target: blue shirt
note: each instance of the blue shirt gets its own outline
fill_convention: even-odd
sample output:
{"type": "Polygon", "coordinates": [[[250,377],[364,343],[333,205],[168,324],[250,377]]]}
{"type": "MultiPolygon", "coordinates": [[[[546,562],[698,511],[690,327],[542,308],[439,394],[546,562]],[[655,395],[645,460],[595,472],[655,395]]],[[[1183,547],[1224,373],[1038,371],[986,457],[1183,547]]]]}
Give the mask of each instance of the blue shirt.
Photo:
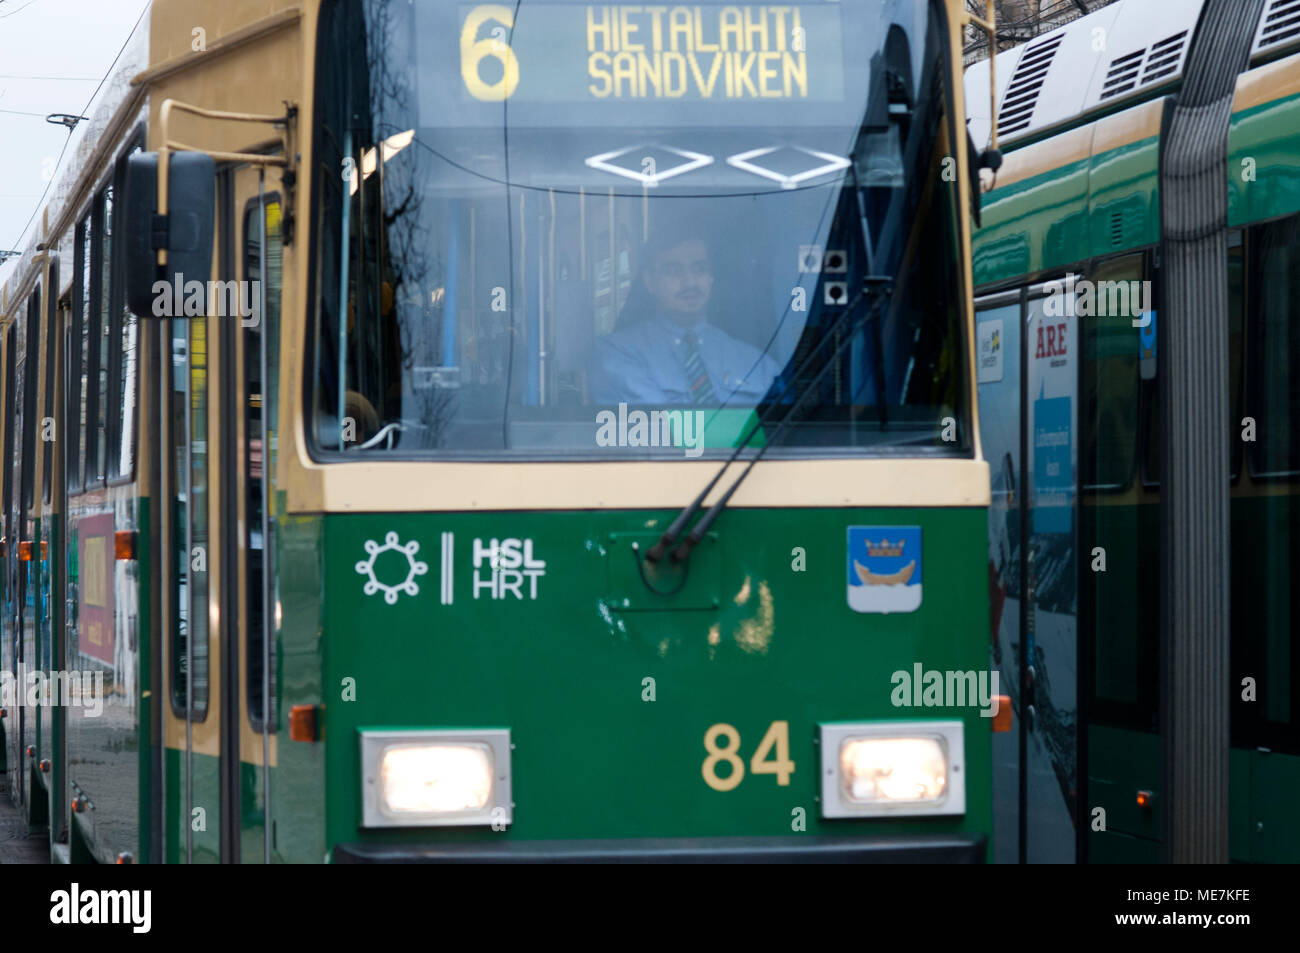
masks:
{"type": "Polygon", "coordinates": [[[598,405],[622,402],[641,404],[686,405],[695,403],[685,368],[687,346],[682,337],[690,330],[697,336],[699,354],[719,404],[755,405],[764,397],[780,369],[774,360],[756,348],[703,321],[693,325],[682,325],[662,315],[597,339],[592,358],[592,397],[598,405]]]}

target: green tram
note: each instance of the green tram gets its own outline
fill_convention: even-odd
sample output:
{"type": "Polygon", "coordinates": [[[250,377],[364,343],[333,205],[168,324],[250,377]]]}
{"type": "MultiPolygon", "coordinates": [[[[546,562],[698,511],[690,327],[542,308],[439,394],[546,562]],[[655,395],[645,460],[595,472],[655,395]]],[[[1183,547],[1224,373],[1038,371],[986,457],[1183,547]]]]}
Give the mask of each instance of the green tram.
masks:
{"type": "MultiPolygon", "coordinates": [[[[1151,862],[1160,858],[1162,794],[1160,637],[1161,491],[1160,327],[1181,317],[1160,306],[1171,294],[1161,203],[1170,201],[1169,130],[1175,97],[1200,78],[1193,49],[1208,28],[1203,0],[1121,1],[998,56],[998,121],[1006,162],[987,183],[974,248],[977,372],[984,451],[991,469],[989,557],[994,658],[1012,695],[1019,731],[994,738],[997,860],[1151,862]]],[[[1300,2],[1270,0],[1240,8],[1257,12],[1218,134],[1207,134],[1205,149],[1220,149],[1217,185],[1226,195],[1227,339],[1230,550],[1221,554],[1221,584],[1231,599],[1231,651],[1224,691],[1231,698],[1228,830],[1233,861],[1294,862],[1300,858],[1300,823],[1287,795],[1300,783],[1300,611],[1295,581],[1300,570],[1300,377],[1300,332],[1293,320],[1300,286],[1300,2]]],[[[972,97],[969,129],[977,142],[990,133],[989,109],[972,97]]],[[[988,81],[987,63],[967,73],[968,93],[988,81]]]]}
{"type": "Polygon", "coordinates": [[[989,676],[985,547],[990,482],[976,426],[970,240],[976,157],[962,126],[961,34],[974,21],[959,0],[666,5],[268,0],[253,4],[155,0],[137,28],[36,238],[4,287],[4,671],[41,691],[11,695],[0,719],[9,792],[61,862],[337,862],[556,859],[805,859],[987,861],[992,847],[991,750],[998,686],[989,676]]]}

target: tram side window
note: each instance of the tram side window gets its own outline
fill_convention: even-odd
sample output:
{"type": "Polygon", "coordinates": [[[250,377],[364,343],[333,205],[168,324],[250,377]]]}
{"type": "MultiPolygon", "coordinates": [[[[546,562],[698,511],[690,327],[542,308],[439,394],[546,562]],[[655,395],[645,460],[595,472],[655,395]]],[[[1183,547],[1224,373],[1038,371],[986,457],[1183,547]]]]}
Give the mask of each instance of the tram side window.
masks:
{"type": "Polygon", "coordinates": [[[209,589],[206,559],[209,543],[209,473],[207,451],[208,371],[207,320],[171,320],[170,384],[172,392],[170,425],[172,453],[169,462],[174,493],[171,505],[176,534],[174,540],[172,590],[175,624],[172,630],[171,680],[173,712],[180,717],[186,716],[187,694],[192,696],[191,720],[203,721],[207,716],[209,697],[209,589]]]}
{"type": "Polygon", "coordinates": [[[67,438],[67,486],[70,491],[79,490],[82,484],[85,457],[84,436],[85,401],[86,397],[84,360],[85,352],[82,342],[87,322],[90,259],[89,240],[91,235],[90,216],[86,215],[76,227],[74,245],[74,267],[71,316],[66,328],[67,342],[66,347],[68,375],[65,406],[66,422],[63,430],[67,438]]]}
{"type": "Polygon", "coordinates": [[[109,415],[108,406],[112,395],[109,389],[109,378],[113,308],[114,295],[112,242],[114,189],[111,184],[102,193],[102,219],[99,238],[102,247],[100,256],[101,282],[99,301],[99,318],[96,329],[96,381],[97,385],[95,475],[97,481],[102,481],[108,471],[109,444],[111,436],[108,425],[109,415]]]}
{"type": "MultiPolygon", "coordinates": [[[[1233,549],[1233,664],[1239,673],[1258,674],[1260,704],[1234,705],[1234,738],[1247,744],[1300,754],[1300,692],[1300,656],[1294,634],[1300,630],[1300,592],[1295,585],[1300,565],[1300,509],[1295,492],[1260,491],[1232,496],[1232,536],[1250,543],[1233,549]]],[[[1254,228],[1249,234],[1250,290],[1248,305],[1246,406],[1230,431],[1235,439],[1242,434],[1242,415],[1255,422],[1255,439],[1242,441],[1253,483],[1296,483],[1300,470],[1300,299],[1300,215],[1254,228]]]]}
{"type": "Polygon", "coordinates": [[[1102,261],[1090,277],[1095,299],[1091,317],[1082,322],[1084,354],[1083,373],[1084,400],[1082,418],[1084,431],[1083,484],[1088,489],[1122,489],[1128,486],[1133,474],[1137,447],[1140,333],[1132,324],[1134,312],[1152,308],[1143,289],[1150,287],[1142,253],[1102,261]],[[1134,299],[1134,295],[1140,295],[1140,307],[1134,299]],[[1127,299],[1127,308],[1120,300],[1127,299]]]}
{"type": "Polygon", "coordinates": [[[87,264],[87,292],[81,331],[82,405],[80,444],[80,458],[84,463],[83,485],[88,488],[100,482],[103,473],[95,467],[101,441],[95,422],[100,416],[104,393],[99,384],[99,341],[102,335],[100,328],[104,315],[104,307],[106,268],[104,264],[107,249],[103,240],[104,230],[104,196],[101,192],[95,199],[90,218],[90,227],[86,242],[89,258],[87,264]]]}
{"type": "Polygon", "coordinates": [[[1248,413],[1256,420],[1256,439],[1247,445],[1252,475],[1293,478],[1300,475],[1300,357],[1300,239],[1300,216],[1262,226],[1256,233],[1252,256],[1255,267],[1257,299],[1251,315],[1251,390],[1248,413]]]}
{"type": "MultiPolygon", "coordinates": [[[[119,248],[111,268],[112,286],[110,296],[109,349],[106,368],[111,374],[109,385],[108,443],[107,465],[109,480],[129,480],[133,473],[136,433],[139,328],[137,316],[126,306],[124,248],[119,248]]],[[[139,152],[143,147],[138,144],[118,161],[117,182],[123,181],[129,155],[139,152]]],[[[111,202],[111,191],[107,200],[111,202]]]]}
{"type": "Polygon", "coordinates": [[[116,321],[119,325],[114,335],[115,347],[118,357],[114,362],[116,377],[115,390],[119,397],[120,416],[114,441],[115,476],[124,479],[132,477],[135,455],[139,333],[138,318],[123,306],[116,321]]]}
{"type": "Polygon", "coordinates": [[[14,325],[4,327],[5,349],[5,412],[10,415],[8,423],[4,428],[3,464],[0,468],[3,472],[3,512],[0,516],[4,524],[4,535],[10,539],[17,538],[17,528],[12,522],[12,505],[16,467],[14,456],[16,423],[18,418],[14,404],[16,391],[15,380],[19,365],[16,359],[17,333],[14,325]]]}
{"type": "Polygon", "coordinates": [[[1080,549],[1086,554],[1102,546],[1111,560],[1106,573],[1085,572],[1081,582],[1080,623],[1091,636],[1093,656],[1093,715],[1099,722],[1147,730],[1154,723],[1156,703],[1156,601],[1143,597],[1159,580],[1158,534],[1150,526],[1157,509],[1127,500],[1104,500],[1104,495],[1122,493],[1133,485],[1138,459],[1140,406],[1155,355],[1150,346],[1149,330],[1133,325],[1142,313],[1157,310],[1152,295],[1150,264],[1144,252],[1117,256],[1098,263],[1078,300],[1083,355],[1080,418],[1081,437],[1080,464],[1084,493],[1079,515],[1080,549]],[[1090,304],[1081,296],[1092,295],[1090,304]]]}
{"type": "MultiPolygon", "coordinates": [[[[61,434],[52,433],[47,429],[46,421],[55,421],[56,345],[57,315],[65,306],[51,295],[44,317],[46,324],[45,334],[44,373],[44,394],[42,408],[41,435],[43,464],[42,469],[42,502],[48,504],[51,499],[55,441],[52,437],[61,438],[61,434]]],[[[57,258],[50,263],[50,288],[57,290],[59,286],[57,258]]]]}
{"type": "Polygon", "coordinates": [[[24,514],[32,506],[34,489],[34,472],[35,444],[39,421],[34,414],[36,406],[39,360],[41,289],[39,284],[28,300],[24,394],[23,404],[25,415],[22,449],[22,492],[21,499],[24,514]]]}
{"type": "MultiPolygon", "coordinates": [[[[266,254],[264,295],[267,310],[260,324],[245,328],[245,372],[246,388],[245,425],[247,481],[245,544],[247,548],[246,579],[247,682],[246,694],[252,730],[261,732],[264,714],[262,686],[264,642],[264,602],[263,575],[275,549],[263,536],[263,483],[274,475],[276,438],[282,250],[280,202],[268,201],[265,207],[266,254]],[[265,345],[268,382],[264,386],[260,378],[262,364],[260,349],[265,345]]],[[[255,281],[262,272],[261,228],[258,219],[258,208],[255,203],[246,211],[244,223],[245,276],[255,281]]],[[[271,651],[269,676],[271,717],[268,729],[276,731],[275,653],[271,651]]],[[[274,489],[265,494],[269,505],[273,509],[274,489]]],[[[267,518],[268,531],[274,535],[274,522],[267,518]]],[[[274,620],[268,626],[274,638],[274,620]]]]}

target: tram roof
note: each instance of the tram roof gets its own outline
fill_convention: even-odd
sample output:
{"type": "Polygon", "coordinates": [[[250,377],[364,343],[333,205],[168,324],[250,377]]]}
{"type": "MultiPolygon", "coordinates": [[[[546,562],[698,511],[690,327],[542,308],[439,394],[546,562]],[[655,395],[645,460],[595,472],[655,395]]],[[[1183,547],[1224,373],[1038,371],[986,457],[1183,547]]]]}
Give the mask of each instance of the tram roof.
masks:
{"type": "MultiPolygon", "coordinates": [[[[1011,147],[1057,128],[1065,128],[1119,105],[1150,99],[1181,82],[1188,52],[1205,4],[1203,0],[1121,0],[997,55],[996,70],[1000,144],[1011,147]]],[[[1251,64],[1300,49],[1300,0],[1266,0],[1251,48],[1251,64]]],[[[982,147],[989,141],[991,130],[988,90],[989,61],[985,60],[968,68],[965,79],[968,125],[973,140],[982,147]]]]}
{"type": "MultiPolygon", "coordinates": [[[[59,255],[71,261],[73,229],[69,227],[83,211],[136,120],[145,118],[146,88],[131,85],[131,79],[148,66],[151,4],[140,17],[116,61],[86,111],[87,119],[73,130],[59,173],[28,231],[22,253],[11,268],[0,295],[4,305],[0,320],[9,321],[36,281],[41,270],[34,258],[48,240],[54,244],[59,255]]],[[[64,269],[62,284],[71,283],[72,270],[70,265],[64,269]]]]}

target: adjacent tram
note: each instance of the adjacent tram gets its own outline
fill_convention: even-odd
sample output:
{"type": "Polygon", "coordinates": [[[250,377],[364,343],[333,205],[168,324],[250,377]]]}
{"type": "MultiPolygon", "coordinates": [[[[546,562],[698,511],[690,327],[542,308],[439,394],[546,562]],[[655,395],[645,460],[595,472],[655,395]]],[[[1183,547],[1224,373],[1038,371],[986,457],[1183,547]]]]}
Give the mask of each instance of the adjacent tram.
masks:
{"type": "Polygon", "coordinates": [[[991,856],[991,738],[1008,714],[990,681],[985,546],[990,484],[977,422],[970,239],[978,156],[965,131],[960,41],[973,19],[959,0],[662,5],[334,0],[154,0],[3,298],[3,669],[17,685],[0,718],[8,788],[58,860],[76,862],[283,862],[837,859],[983,862],[991,856]]]}
{"type": "MultiPolygon", "coordinates": [[[[1170,270],[1170,215],[1177,216],[1188,168],[1204,169],[1223,211],[1204,232],[1223,235],[1226,309],[1218,315],[1227,402],[1221,422],[1228,436],[1222,488],[1227,498],[1231,544],[1212,556],[1217,588],[1231,599],[1231,647],[1221,673],[1191,705],[1229,704],[1227,853],[1233,861],[1294,862],[1300,855],[1300,827],[1286,795],[1300,779],[1300,607],[1297,603],[1300,386],[1295,371],[1300,349],[1295,322],[1300,224],[1300,3],[1282,0],[1236,5],[1231,14],[1251,18],[1229,37],[1204,0],[1120,1],[996,57],[998,123],[1006,158],[986,194],[974,243],[977,373],[984,452],[992,464],[989,548],[994,656],[1013,697],[1019,732],[994,738],[997,860],[1151,862],[1161,858],[1162,816],[1171,803],[1162,769],[1162,743],[1168,746],[1169,671],[1160,669],[1162,564],[1172,556],[1162,543],[1162,376],[1179,371],[1167,358],[1167,329],[1188,316],[1167,303],[1197,277],[1170,270]],[[1192,137],[1171,131],[1178,98],[1220,74],[1224,93],[1214,124],[1192,137]],[[1195,163],[1175,161],[1179,147],[1196,149],[1195,163]]],[[[984,100],[968,99],[971,135],[982,142],[992,128],[984,100]]],[[[968,93],[987,87],[987,63],[967,72],[968,93]]],[[[1174,632],[1176,651],[1195,652],[1174,632]]]]}

